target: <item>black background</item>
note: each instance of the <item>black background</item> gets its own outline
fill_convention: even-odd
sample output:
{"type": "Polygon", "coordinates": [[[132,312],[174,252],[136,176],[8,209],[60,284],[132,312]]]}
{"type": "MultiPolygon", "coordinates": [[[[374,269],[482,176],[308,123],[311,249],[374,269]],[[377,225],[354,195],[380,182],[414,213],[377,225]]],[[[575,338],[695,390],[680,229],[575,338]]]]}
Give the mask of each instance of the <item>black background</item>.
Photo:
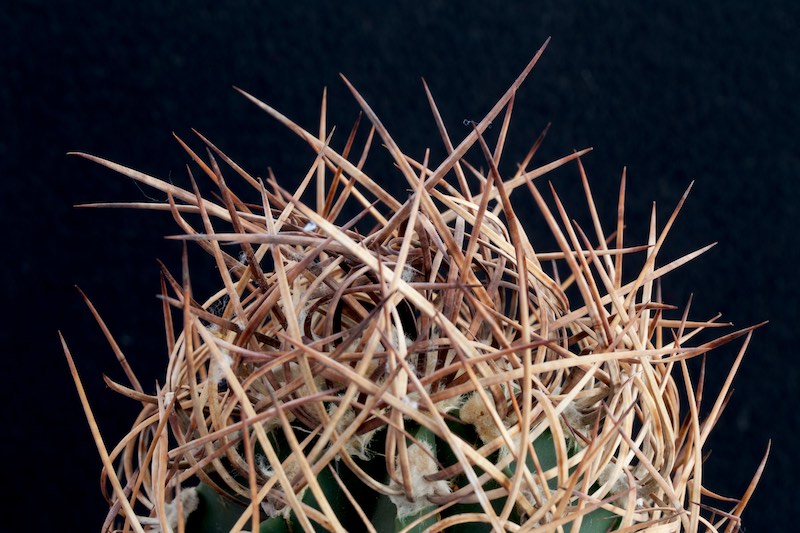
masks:
{"type": "MultiPolygon", "coordinates": [[[[97,305],[146,387],[152,390],[166,360],[160,310],[157,257],[175,269],[181,246],[162,237],[177,232],[169,216],[150,212],[74,209],[74,204],[98,201],[143,201],[154,194],[103,168],[65,154],[72,149],[94,153],[185,186],[187,157],[170,135],[174,131],[198,148],[189,128],[197,128],[252,173],[265,176],[269,166],[283,183],[292,184],[315,157],[308,147],[230,88],[239,85],[315,132],[322,87],[328,86],[330,124],[336,124],[339,147],[356,115],[356,105],[337,75],[343,72],[365,96],[406,152],[418,158],[431,145],[434,161],[443,154],[419,78],[426,77],[455,142],[469,132],[462,120],[480,120],[549,35],[552,42],[518,96],[503,169],[507,175],[548,122],[553,126],[535,162],[540,164],[587,146],[595,150],[583,159],[609,228],[622,166],[628,166],[629,236],[642,240],[652,200],[656,202],[660,227],[690,181],[697,182],[664,250],[665,260],[718,240],[718,247],[664,280],[665,299],[681,306],[693,292],[693,317],[706,319],[718,311],[739,327],[770,320],[755,336],[735,384],[735,393],[709,445],[705,486],[732,497],[742,494],[770,439],[773,451],[760,487],[745,514],[746,531],[790,531],[798,493],[795,454],[798,421],[797,308],[799,128],[798,3],[793,1],[533,2],[311,2],[301,5],[273,2],[37,2],[9,2],[0,21],[0,156],[3,251],[2,451],[4,530],[97,531],[106,511],[98,487],[100,463],[59,345],[57,331],[62,330],[73,352],[107,444],[114,445],[130,425],[136,406],[106,390],[101,377],[124,378],[102,335],[72,285],[78,284],[97,305]]],[[[579,219],[582,212],[575,164],[550,177],[579,219]]],[[[719,351],[709,362],[708,394],[717,389],[739,345],[719,351]]],[[[399,175],[377,157],[373,173],[397,194],[404,194],[399,175]]],[[[207,279],[195,274],[198,291],[215,287],[210,261],[196,254],[198,272],[212,272],[207,279]]],[[[517,196],[534,239],[541,223],[517,196]]]]}

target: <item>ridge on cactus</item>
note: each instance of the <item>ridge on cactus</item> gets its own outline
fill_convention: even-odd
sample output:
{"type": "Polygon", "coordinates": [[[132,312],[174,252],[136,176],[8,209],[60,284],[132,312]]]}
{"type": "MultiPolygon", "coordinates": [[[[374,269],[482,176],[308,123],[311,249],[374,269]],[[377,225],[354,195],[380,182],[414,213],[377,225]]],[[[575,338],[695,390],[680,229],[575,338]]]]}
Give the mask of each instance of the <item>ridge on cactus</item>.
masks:
{"type": "Polygon", "coordinates": [[[129,433],[111,449],[104,444],[66,343],[61,341],[103,462],[101,479],[110,508],[102,531],[374,531],[687,532],[739,530],[742,513],[762,473],[766,456],[739,500],[721,496],[703,484],[703,447],[724,409],[732,380],[756,327],[748,327],[698,342],[696,338],[725,326],[717,317],[699,319],[661,298],[661,279],[714,246],[710,245],[665,263],[658,255],[688,194],[688,188],[662,229],[653,213],[645,242],[628,243],[625,220],[626,175],[622,173],[616,219],[609,224],[599,219],[579,150],[540,167],[530,167],[544,133],[508,177],[498,172],[516,92],[543,52],[546,42],[504,95],[458,144],[450,137],[427,85],[425,91],[448,156],[440,163],[405,155],[362,96],[344,79],[370,124],[366,144],[356,147],[357,119],[340,153],[331,147],[323,100],[319,135],[311,133],[254,96],[239,92],[306,141],[317,156],[296,191],[286,191],[272,175],[265,181],[248,173],[198,132],[206,156],[177,139],[194,162],[187,189],[95,156],[78,154],[166,194],[167,202],[117,205],[166,211],[176,220],[184,243],[183,269],[177,276],[163,268],[161,294],[170,357],[162,380],[154,391],[145,391],[98,313],[84,295],[130,381],[126,385],[108,380],[109,387],[142,405],[129,433]],[[573,221],[544,174],[567,163],[576,164],[592,225],[583,228],[573,221]],[[741,345],[722,389],[711,397],[686,363],[734,340],[741,345]],[[559,248],[544,251],[528,238],[509,196],[519,188],[541,212],[559,248]],[[199,244],[213,258],[220,278],[218,291],[208,296],[194,293],[185,243],[199,244]],[[380,184],[391,178],[368,174],[365,162],[379,138],[411,192],[406,200],[393,197],[380,184]],[[196,182],[202,178],[219,188],[212,197],[202,195],[196,182]],[[483,135],[493,122],[500,131],[493,147],[483,135]],[[472,147],[483,152],[479,164],[465,160],[472,147]]]}

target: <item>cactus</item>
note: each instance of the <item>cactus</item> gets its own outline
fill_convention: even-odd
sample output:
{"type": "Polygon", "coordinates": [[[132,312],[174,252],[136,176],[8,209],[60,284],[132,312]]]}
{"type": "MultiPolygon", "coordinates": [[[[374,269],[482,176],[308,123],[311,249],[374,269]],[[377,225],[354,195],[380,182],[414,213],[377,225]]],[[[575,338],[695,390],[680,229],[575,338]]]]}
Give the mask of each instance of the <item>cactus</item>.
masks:
{"type": "Polygon", "coordinates": [[[427,86],[426,92],[448,156],[438,164],[404,155],[362,96],[344,79],[371,124],[364,148],[355,149],[358,120],[340,153],[331,148],[330,136],[312,134],[249,94],[243,95],[306,141],[318,156],[297,189],[289,192],[272,177],[265,182],[249,174],[199,133],[207,157],[177,139],[219,194],[203,198],[190,170],[188,189],[91,155],[78,154],[168,195],[167,203],[135,206],[170,211],[182,233],[184,264],[179,277],[163,269],[162,289],[169,358],[162,385],[146,393],[111,340],[131,383],[108,382],[111,388],[141,403],[141,412],[122,441],[109,451],[103,443],[66,343],[64,349],[103,460],[102,478],[111,505],[104,530],[213,532],[220,531],[539,531],[599,533],[609,531],[735,531],[764,465],[763,461],[740,500],[719,497],[703,486],[702,448],[722,412],[729,387],[756,325],[696,343],[698,335],[725,326],[716,317],[697,320],[661,299],[660,279],[711,248],[705,247],[664,263],[658,254],[688,193],[688,189],[661,230],[652,216],[646,242],[625,244],[625,173],[621,181],[617,216],[610,228],[599,219],[579,151],[540,167],[529,168],[543,134],[510,177],[501,177],[498,169],[516,92],[544,50],[544,45],[490,112],[454,147],[427,86]],[[726,383],[701,417],[702,377],[690,372],[687,361],[735,340],[741,344],[726,383]],[[592,224],[584,229],[570,219],[554,188],[539,184],[544,174],[567,163],[576,164],[592,224]],[[377,134],[411,192],[407,199],[395,198],[362,168],[377,134]],[[214,259],[220,278],[219,291],[210,295],[194,294],[186,252],[187,240],[200,246],[214,259]],[[515,212],[533,200],[558,245],[543,252],[528,237],[515,212]],[[485,172],[465,160],[473,146],[483,152],[485,172]],[[500,130],[493,148],[484,135],[493,120],[500,130]],[[516,189],[530,197],[522,204],[509,200],[516,189]],[[244,185],[235,191],[231,175],[244,185]]]}

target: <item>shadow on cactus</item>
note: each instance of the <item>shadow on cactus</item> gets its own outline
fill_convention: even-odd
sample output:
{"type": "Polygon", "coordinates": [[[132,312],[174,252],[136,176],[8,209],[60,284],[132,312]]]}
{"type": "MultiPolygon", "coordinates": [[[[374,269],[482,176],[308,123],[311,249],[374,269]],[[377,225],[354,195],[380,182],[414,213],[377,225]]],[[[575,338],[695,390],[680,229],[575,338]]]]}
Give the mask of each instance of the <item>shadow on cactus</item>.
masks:
{"type": "Polygon", "coordinates": [[[756,325],[697,343],[698,334],[724,326],[715,318],[699,321],[660,299],[660,278],[708,250],[709,246],[662,264],[658,256],[686,194],[661,230],[652,221],[646,243],[625,243],[623,172],[617,218],[610,229],[599,221],[578,151],[539,168],[529,168],[541,137],[509,178],[497,171],[517,89],[541,55],[543,47],[493,109],[454,147],[429,90],[425,89],[448,156],[438,164],[405,155],[358,92],[344,79],[371,124],[364,147],[355,147],[357,121],[342,152],[334,151],[325,135],[313,135],[253,96],[242,94],[305,140],[318,155],[296,192],[286,192],[272,177],[265,183],[247,173],[201,135],[208,156],[202,157],[179,139],[199,170],[189,172],[190,190],[93,156],[79,154],[168,195],[168,203],[124,205],[170,212],[183,233],[176,238],[198,244],[213,257],[221,279],[219,291],[202,301],[193,291],[187,258],[179,277],[163,271],[162,293],[170,359],[161,386],[146,393],[90,303],[131,383],[108,385],[143,406],[128,435],[109,452],[104,446],[66,344],[64,349],[103,460],[102,478],[111,507],[103,530],[212,532],[217,531],[548,531],[561,532],[738,530],[741,514],[762,472],[763,461],[741,500],[719,497],[702,485],[702,448],[724,407],[729,387],[756,325]],[[572,222],[551,186],[546,201],[539,185],[541,175],[569,162],[577,165],[592,224],[585,229],[572,222]],[[686,362],[735,339],[741,346],[723,388],[711,402],[686,362]],[[362,168],[377,134],[412,192],[406,201],[392,197],[362,168]],[[514,189],[531,194],[559,247],[542,252],[528,239],[509,198],[514,189]],[[195,171],[219,187],[214,197],[202,197],[195,182],[195,171]],[[482,151],[484,172],[464,159],[471,148],[482,151]],[[492,148],[483,134],[494,120],[499,132],[492,148]],[[623,270],[632,255],[641,268],[623,270]],[[234,189],[232,175],[245,190],[234,189]]]}

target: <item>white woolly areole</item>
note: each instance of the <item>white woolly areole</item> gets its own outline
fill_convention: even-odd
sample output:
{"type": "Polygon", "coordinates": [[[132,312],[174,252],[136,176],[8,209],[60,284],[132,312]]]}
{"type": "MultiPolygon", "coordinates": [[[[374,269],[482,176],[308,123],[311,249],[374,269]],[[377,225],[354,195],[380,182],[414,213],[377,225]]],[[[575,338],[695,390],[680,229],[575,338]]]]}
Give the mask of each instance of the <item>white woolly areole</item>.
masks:
{"type": "Polygon", "coordinates": [[[222,351],[222,356],[220,359],[212,358],[209,364],[209,380],[218,385],[225,377],[225,369],[231,367],[233,360],[227,351],[222,351]]]}
{"type": "MultiPolygon", "coordinates": [[[[609,463],[601,470],[598,476],[598,482],[602,485],[610,484],[608,491],[608,495],[620,495],[614,502],[616,505],[625,508],[627,503],[627,493],[630,489],[629,480],[623,469],[617,468],[615,464],[609,463]]],[[[636,506],[641,507],[643,500],[640,498],[636,498],[636,506]]]]}
{"type": "MultiPolygon", "coordinates": [[[[393,325],[391,327],[391,334],[389,340],[392,348],[399,351],[400,345],[400,337],[398,329],[393,325]]],[[[405,347],[412,345],[414,341],[408,334],[404,334],[403,338],[405,347]]]]}
{"type": "MultiPolygon", "coordinates": [[[[345,444],[343,448],[344,453],[350,456],[354,456],[365,461],[369,460],[373,457],[368,446],[380,427],[362,434],[354,434],[345,444]]],[[[354,421],[355,417],[355,411],[349,406],[337,423],[336,429],[339,434],[344,433],[354,421]]],[[[333,415],[337,408],[334,404],[328,408],[329,415],[333,415]]],[[[337,455],[336,460],[341,459],[340,455],[337,455]]]]}
{"type": "Polygon", "coordinates": [[[601,485],[605,485],[611,481],[610,492],[612,494],[627,490],[628,486],[628,480],[624,472],[621,468],[617,469],[616,464],[610,463],[603,467],[598,476],[598,481],[601,485]]]}
{"type": "MultiPolygon", "coordinates": [[[[412,444],[408,449],[409,468],[411,476],[411,485],[414,501],[410,501],[405,494],[395,495],[389,495],[390,500],[396,505],[398,518],[402,519],[406,517],[418,514],[431,505],[428,500],[428,496],[439,495],[445,495],[450,493],[450,488],[446,480],[430,481],[426,480],[425,476],[433,474],[439,470],[433,458],[432,448],[425,441],[418,444],[412,444]]],[[[402,485],[392,480],[390,487],[402,491],[402,485]]]]}
{"type": "MultiPolygon", "coordinates": [[[[199,498],[195,486],[181,491],[180,499],[182,510],[182,515],[185,522],[189,515],[197,509],[199,504],[199,498]]],[[[177,530],[179,525],[178,500],[177,498],[165,505],[167,524],[172,531],[177,530]]],[[[161,532],[160,526],[153,531],[161,532]]]]}
{"type": "Polygon", "coordinates": [[[440,412],[444,413],[448,413],[459,410],[463,405],[467,398],[463,395],[458,396],[454,396],[441,401],[435,404],[437,408],[440,412]]]}
{"type": "MultiPolygon", "coordinates": [[[[523,495],[532,507],[537,508],[543,505],[547,500],[547,496],[541,485],[535,484],[532,491],[530,488],[523,488],[521,491],[523,495]]],[[[547,511],[544,516],[533,524],[539,526],[547,524],[553,521],[553,514],[551,511],[547,511]]]]}
{"type": "Polygon", "coordinates": [[[466,423],[473,425],[482,442],[485,443],[490,442],[500,435],[500,432],[486,405],[479,394],[473,393],[461,407],[459,415],[461,420],[466,423]]]}
{"type": "Polygon", "coordinates": [[[407,395],[402,397],[402,399],[403,403],[415,410],[419,410],[419,402],[416,398],[411,395],[407,395]]]}
{"type": "MultiPolygon", "coordinates": [[[[289,521],[292,510],[291,506],[287,505],[268,493],[266,498],[261,503],[261,507],[268,517],[272,518],[280,516],[289,521]]],[[[256,454],[255,459],[256,465],[262,475],[268,479],[275,475],[275,470],[269,463],[265,454],[256,454]]],[[[286,464],[280,467],[291,481],[301,469],[298,462],[293,458],[288,458],[286,464]]],[[[306,486],[297,495],[301,500],[308,487],[306,486]]]]}
{"type": "Polygon", "coordinates": [[[408,283],[413,281],[416,277],[416,273],[412,267],[406,264],[403,268],[401,274],[401,279],[408,283]]]}
{"type": "MultiPolygon", "coordinates": [[[[472,425],[483,443],[487,443],[493,441],[501,435],[501,431],[483,400],[479,394],[473,392],[460,408],[459,415],[461,421],[472,425]]],[[[511,428],[517,424],[517,416],[513,414],[502,420],[503,425],[505,429],[511,428]]],[[[499,449],[499,456],[501,460],[510,453],[511,453],[507,445],[503,444],[499,449]]],[[[512,438],[512,442],[515,449],[519,448],[522,435],[518,433],[512,438]]],[[[529,441],[535,440],[534,436],[535,428],[529,434],[529,441]]],[[[491,396],[488,400],[492,401],[491,396]]]]}
{"type": "Polygon", "coordinates": [[[590,433],[591,425],[587,424],[583,415],[573,403],[569,403],[563,410],[563,417],[561,420],[561,425],[567,435],[571,433],[570,428],[575,431],[584,435],[590,433]]]}

